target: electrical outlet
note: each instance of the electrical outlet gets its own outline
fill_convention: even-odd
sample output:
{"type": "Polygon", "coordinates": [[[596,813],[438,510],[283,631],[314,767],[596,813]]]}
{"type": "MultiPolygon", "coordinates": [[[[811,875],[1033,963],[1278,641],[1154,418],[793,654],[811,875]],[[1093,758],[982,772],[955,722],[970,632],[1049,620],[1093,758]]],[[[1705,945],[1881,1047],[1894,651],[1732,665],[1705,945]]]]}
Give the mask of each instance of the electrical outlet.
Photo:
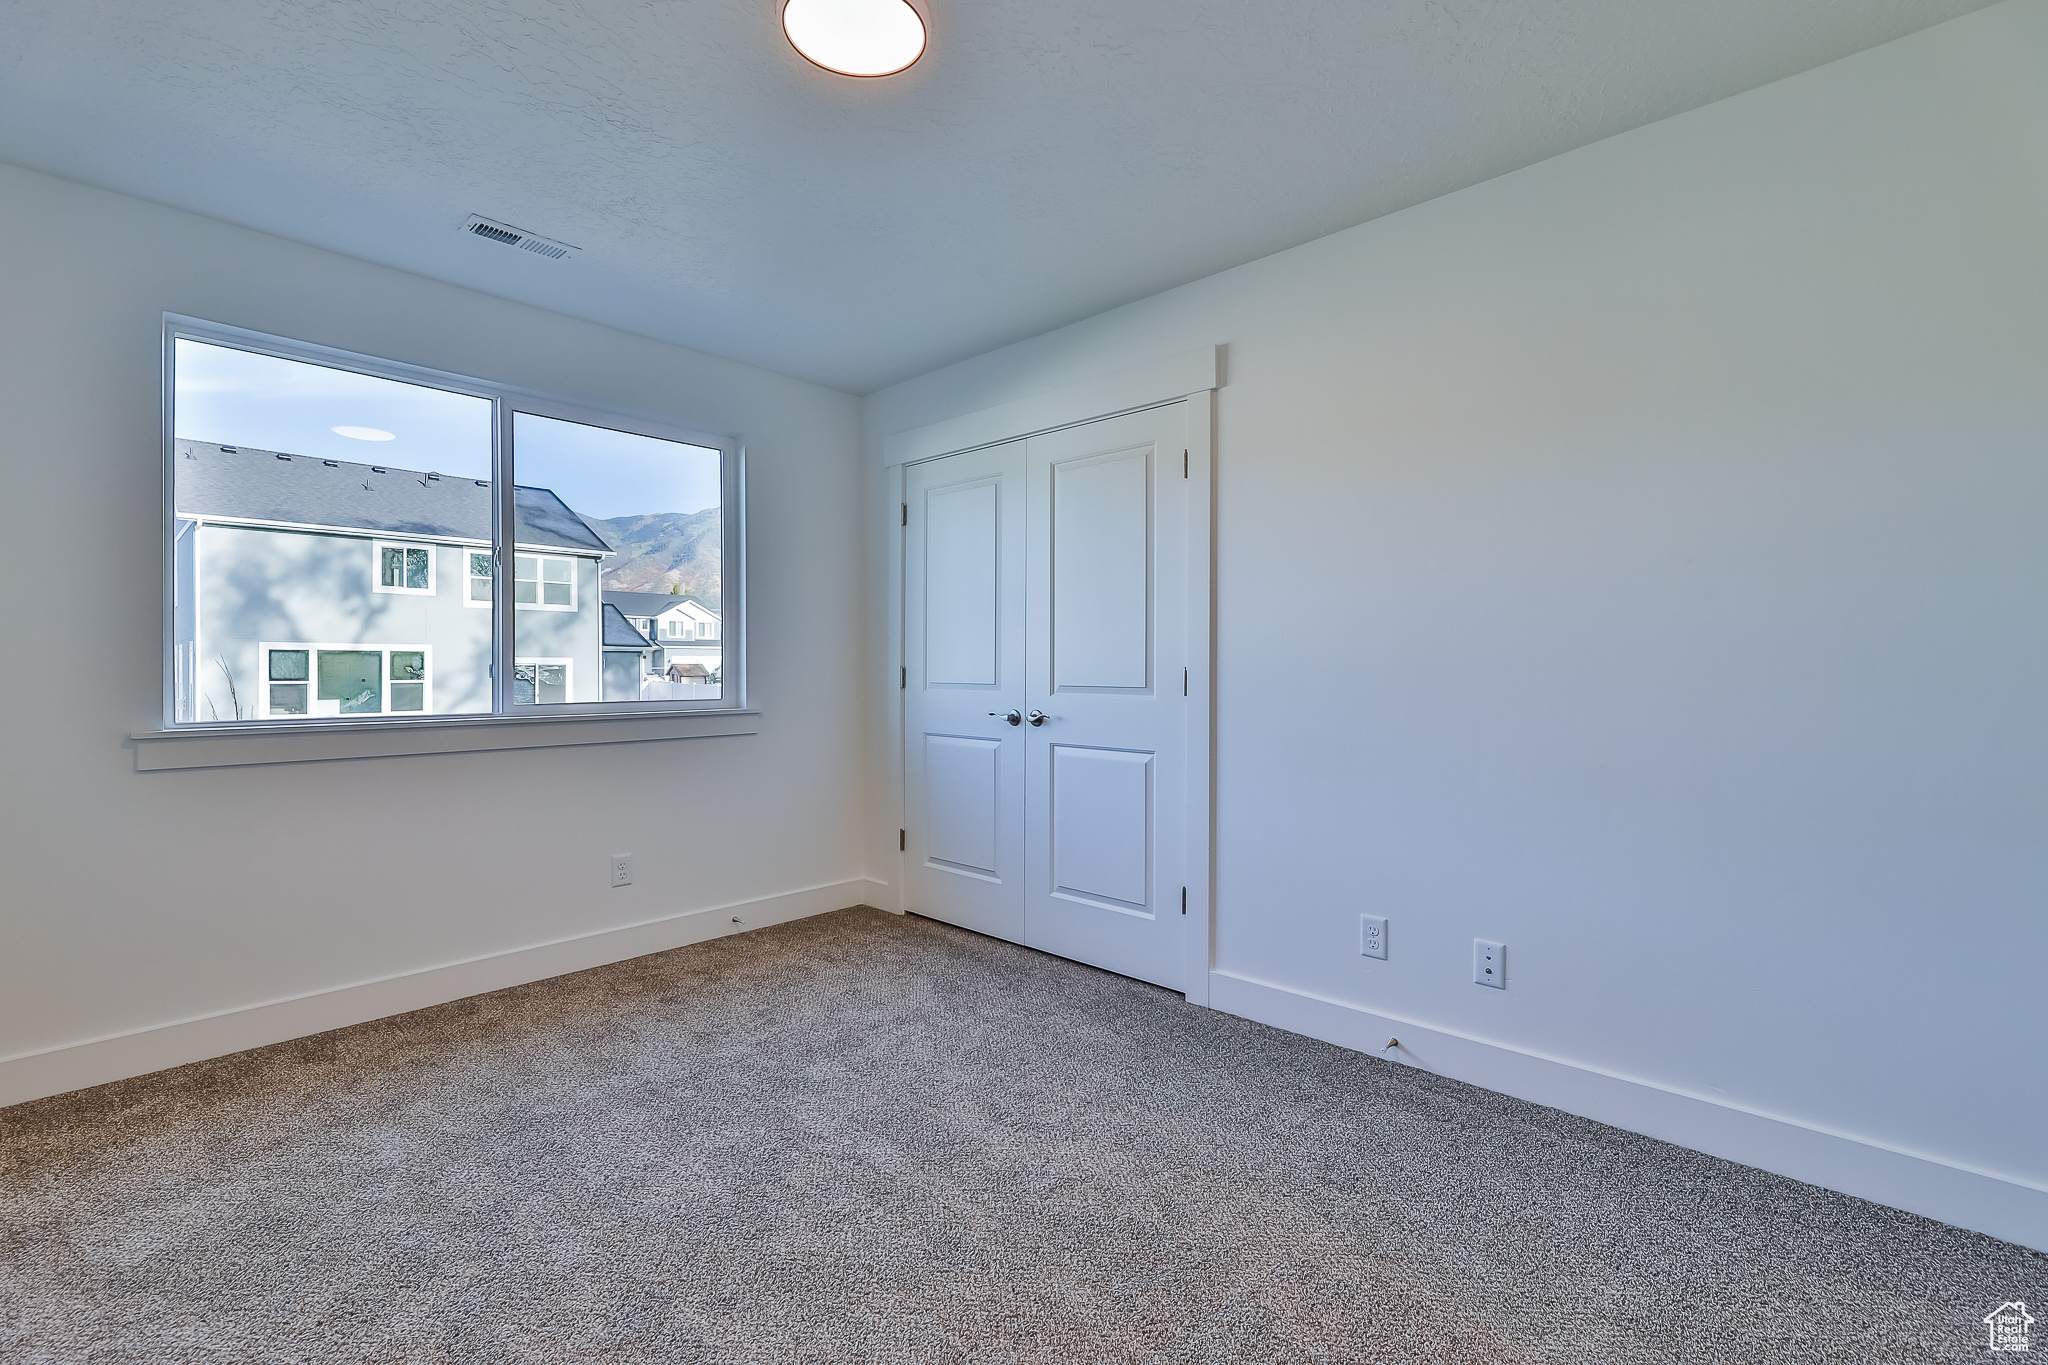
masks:
{"type": "Polygon", "coordinates": [[[1383,960],[1387,959],[1387,920],[1384,916],[1360,915],[1359,920],[1360,945],[1359,950],[1361,955],[1383,960]]]}
{"type": "Polygon", "coordinates": [[[631,854],[621,854],[610,857],[610,868],[611,884],[614,888],[629,886],[633,883],[633,860],[631,854]]]}
{"type": "Polygon", "coordinates": [[[1473,979],[1476,984],[1501,989],[1505,989],[1505,947],[1502,943],[1475,938],[1473,942],[1473,979]]]}

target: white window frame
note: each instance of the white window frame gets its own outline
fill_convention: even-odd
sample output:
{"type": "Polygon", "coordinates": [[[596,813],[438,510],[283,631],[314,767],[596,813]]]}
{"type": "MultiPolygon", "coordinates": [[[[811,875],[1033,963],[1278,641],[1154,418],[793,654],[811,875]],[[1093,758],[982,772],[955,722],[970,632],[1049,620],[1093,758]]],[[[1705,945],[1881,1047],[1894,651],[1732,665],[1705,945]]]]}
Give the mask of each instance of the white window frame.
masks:
{"type": "MultiPolygon", "coordinates": [[[[143,737],[246,732],[253,728],[268,734],[291,728],[355,732],[417,714],[422,725],[524,724],[541,720],[676,718],[698,713],[753,715],[747,708],[746,662],[741,623],[745,612],[745,444],[740,437],[684,427],[666,419],[591,404],[526,388],[416,366],[174,314],[164,314],[162,364],[163,653],[161,729],[143,737]],[[426,713],[389,713],[345,718],[269,716],[267,681],[262,699],[263,718],[254,723],[180,718],[176,706],[178,640],[175,610],[175,342],[182,339],[320,365],[486,399],[493,404],[493,542],[492,698],[489,711],[437,716],[426,713]],[[716,450],[720,456],[721,569],[724,627],[721,654],[722,697],[715,700],[607,701],[514,705],[512,684],[517,638],[510,556],[516,553],[554,554],[551,548],[514,546],[508,531],[516,524],[514,418],[518,412],[716,450]]],[[[461,598],[468,602],[468,563],[463,560],[461,598]]],[[[379,560],[372,555],[372,586],[380,583],[379,560]]],[[[572,593],[580,606],[581,584],[572,574],[572,593]]],[[[543,610],[575,610],[557,605],[533,604],[543,610]]],[[[398,540],[389,543],[411,546],[427,542],[398,540]]],[[[337,642],[332,648],[369,648],[337,642]]]]}
{"type": "Polygon", "coordinates": [[[373,592],[419,596],[436,596],[438,584],[437,545],[429,542],[390,540],[374,540],[371,561],[371,585],[373,592]],[[426,552],[428,569],[426,587],[422,589],[403,586],[385,586],[382,581],[383,556],[386,550],[412,551],[419,550],[426,552]]]}
{"type": "Polygon", "coordinates": [[[416,643],[265,641],[257,642],[256,679],[258,691],[256,714],[258,721],[269,723],[369,718],[372,714],[378,717],[422,718],[433,715],[435,669],[432,645],[416,643]],[[318,652],[379,652],[381,710],[376,713],[361,713],[348,717],[316,715],[312,709],[317,706],[318,652]],[[307,703],[306,713],[271,713],[270,654],[272,650],[308,651],[307,703]],[[420,710],[396,711],[391,708],[391,654],[416,651],[425,655],[423,706],[420,710]]]}
{"type": "MultiPolygon", "coordinates": [[[[544,575],[545,571],[539,566],[546,561],[566,562],[570,567],[568,604],[550,604],[537,600],[531,603],[515,602],[516,609],[523,611],[574,612],[578,610],[579,583],[579,568],[584,561],[583,557],[553,552],[545,552],[516,546],[513,553],[514,565],[515,598],[517,579],[517,559],[533,559],[536,563],[536,572],[544,575]]],[[[542,577],[535,579],[537,598],[543,594],[546,580],[542,577]]]]}
{"type": "Polygon", "coordinates": [[[463,554],[462,599],[465,607],[475,609],[490,610],[494,603],[489,597],[479,601],[471,596],[470,588],[476,577],[470,571],[471,567],[469,559],[470,554],[481,553],[488,559],[492,558],[491,548],[487,545],[480,547],[473,544],[467,544],[462,547],[463,554]]]}
{"type": "MultiPolygon", "coordinates": [[[[575,687],[575,676],[574,659],[567,657],[538,657],[520,656],[515,659],[515,667],[540,666],[562,666],[565,674],[565,689],[572,701],[562,703],[536,702],[523,705],[536,708],[543,708],[552,713],[567,705],[574,705],[575,687]]],[[[536,680],[536,697],[538,694],[538,680],[536,680]]]]}

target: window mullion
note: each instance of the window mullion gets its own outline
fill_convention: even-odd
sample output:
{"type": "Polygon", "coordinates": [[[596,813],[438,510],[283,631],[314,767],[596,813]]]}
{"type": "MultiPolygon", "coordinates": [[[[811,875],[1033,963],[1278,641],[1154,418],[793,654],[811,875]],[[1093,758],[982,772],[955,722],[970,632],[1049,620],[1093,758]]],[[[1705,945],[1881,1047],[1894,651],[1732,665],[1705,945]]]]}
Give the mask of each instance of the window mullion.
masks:
{"type": "Polygon", "coordinates": [[[492,710],[500,715],[513,712],[516,611],[513,582],[516,529],[516,508],[512,410],[504,397],[493,398],[493,534],[492,621],[493,627],[492,710]]]}

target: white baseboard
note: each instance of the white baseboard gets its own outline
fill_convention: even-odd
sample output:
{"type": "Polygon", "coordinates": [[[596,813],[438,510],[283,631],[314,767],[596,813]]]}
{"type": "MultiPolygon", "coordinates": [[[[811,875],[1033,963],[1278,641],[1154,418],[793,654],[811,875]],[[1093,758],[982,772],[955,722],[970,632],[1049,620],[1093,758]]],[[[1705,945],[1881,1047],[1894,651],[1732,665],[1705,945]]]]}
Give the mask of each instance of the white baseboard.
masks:
{"type": "Polygon", "coordinates": [[[1419,1068],[1641,1134],[2041,1250],[2048,1250],[2048,1189],[1842,1134],[1450,1032],[1228,973],[1210,972],[1210,1005],[1221,1011],[1419,1068]],[[1383,1050],[1390,1036],[1400,1040],[1398,1055],[1383,1050]]]}
{"type": "Polygon", "coordinates": [[[161,1070],[732,934],[878,900],[881,884],[860,878],[682,914],[41,1051],[0,1059],[0,1107],[161,1070]]]}

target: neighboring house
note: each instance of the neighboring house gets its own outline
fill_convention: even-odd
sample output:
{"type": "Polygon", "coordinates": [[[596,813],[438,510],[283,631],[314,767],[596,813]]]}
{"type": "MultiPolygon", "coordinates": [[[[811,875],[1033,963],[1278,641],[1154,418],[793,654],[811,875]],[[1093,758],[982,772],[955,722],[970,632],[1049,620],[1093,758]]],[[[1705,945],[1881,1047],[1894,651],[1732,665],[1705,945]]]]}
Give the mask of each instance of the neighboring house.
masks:
{"type": "Polygon", "coordinates": [[[602,607],[603,700],[641,700],[648,673],[648,660],[654,649],[653,642],[630,622],[617,606],[607,600],[602,607]]]}
{"type": "MultiPolygon", "coordinates": [[[[175,706],[178,720],[201,721],[310,716],[449,713],[490,709],[492,497],[488,481],[242,447],[179,440],[175,449],[175,706]]],[[[603,695],[600,563],[612,551],[601,536],[549,489],[521,486],[515,490],[516,700],[545,702],[596,701],[603,695]]]]}
{"type": "Polygon", "coordinates": [[[722,678],[722,622],[720,613],[692,595],[607,591],[602,596],[607,605],[618,607],[626,619],[652,642],[653,648],[648,659],[648,672],[655,676],[669,676],[672,668],[690,679],[707,682],[722,678]]]}

